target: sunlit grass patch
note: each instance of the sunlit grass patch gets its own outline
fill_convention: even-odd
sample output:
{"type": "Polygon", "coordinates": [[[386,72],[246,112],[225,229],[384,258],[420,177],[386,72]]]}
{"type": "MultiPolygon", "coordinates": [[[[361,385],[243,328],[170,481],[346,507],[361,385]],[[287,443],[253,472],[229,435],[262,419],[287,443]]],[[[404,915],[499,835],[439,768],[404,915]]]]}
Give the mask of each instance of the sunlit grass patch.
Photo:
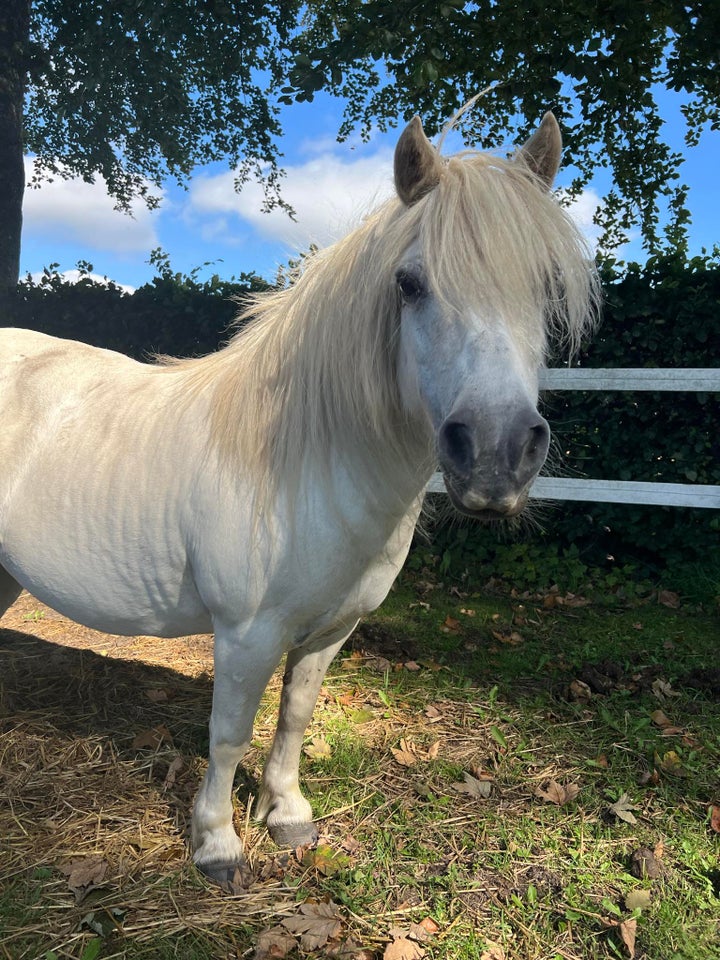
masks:
{"type": "MultiPolygon", "coordinates": [[[[272,735],[281,685],[281,671],[273,678],[258,715],[253,743],[236,781],[236,826],[244,839],[257,879],[231,897],[209,884],[188,861],[186,831],[193,797],[204,768],[209,691],[207,659],[182,676],[175,669],[67,650],[56,671],[50,642],[12,636],[2,677],[3,741],[0,769],[8,801],[3,809],[0,925],[12,960],[92,957],[185,958],[270,957],[288,945],[289,957],[347,956],[353,960],[378,960],[413,944],[429,960],[588,960],[630,957],[629,940],[638,960],[704,960],[719,955],[720,875],[712,806],[718,804],[720,745],[716,651],[717,621],[698,608],[668,607],[654,599],[598,605],[576,596],[489,594],[443,585],[426,578],[405,577],[380,611],[359,630],[329,671],[305,745],[300,772],[322,832],[317,851],[277,850],[249,811],[272,735]],[[79,903],[64,870],[69,862],[91,858],[108,864],[102,880],[85,890],[79,903]],[[137,735],[165,726],[154,747],[133,748],[137,735]],[[37,655],[43,670],[27,672],[28,657],[37,655]]],[[[60,629],[46,617],[31,626],[36,631],[60,629]]]]}

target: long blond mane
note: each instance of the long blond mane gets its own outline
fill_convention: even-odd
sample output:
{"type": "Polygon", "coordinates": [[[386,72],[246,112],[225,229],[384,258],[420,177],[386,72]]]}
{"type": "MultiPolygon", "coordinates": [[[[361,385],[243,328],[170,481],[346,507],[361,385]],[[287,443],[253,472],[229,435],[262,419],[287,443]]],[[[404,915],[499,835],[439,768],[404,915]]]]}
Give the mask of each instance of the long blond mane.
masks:
{"type": "Polygon", "coordinates": [[[402,255],[413,243],[419,243],[431,285],[443,299],[456,306],[484,304],[511,323],[541,357],[548,332],[572,344],[580,338],[592,316],[595,282],[590,255],[577,229],[557,201],[542,188],[524,163],[470,151],[448,158],[438,187],[409,209],[396,199],[387,202],[346,238],[307,259],[301,273],[288,288],[256,297],[240,318],[245,324],[224,349],[207,357],[179,362],[172,367],[181,375],[183,397],[201,392],[212,398],[208,442],[233,469],[252,479],[262,501],[268,503],[281,486],[290,491],[296,488],[304,463],[327,464],[331,451],[350,460],[364,454],[387,459],[405,455],[406,435],[396,380],[396,362],[399,303],[394,276],[402,255]]]}

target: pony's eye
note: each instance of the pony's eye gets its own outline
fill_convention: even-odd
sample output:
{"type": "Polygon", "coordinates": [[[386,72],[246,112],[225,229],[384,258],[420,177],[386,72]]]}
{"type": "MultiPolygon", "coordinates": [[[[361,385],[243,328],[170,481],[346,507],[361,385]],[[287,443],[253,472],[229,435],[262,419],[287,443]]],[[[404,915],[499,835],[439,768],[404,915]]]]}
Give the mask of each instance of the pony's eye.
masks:
{"type": "Polygon", "coordinates": [[[406,272],[400,271],[396,277],[397,284],[403,298],[407,302],[416,302],[423,296],[425,291],[422,282],[418,277],[406,272]]]}

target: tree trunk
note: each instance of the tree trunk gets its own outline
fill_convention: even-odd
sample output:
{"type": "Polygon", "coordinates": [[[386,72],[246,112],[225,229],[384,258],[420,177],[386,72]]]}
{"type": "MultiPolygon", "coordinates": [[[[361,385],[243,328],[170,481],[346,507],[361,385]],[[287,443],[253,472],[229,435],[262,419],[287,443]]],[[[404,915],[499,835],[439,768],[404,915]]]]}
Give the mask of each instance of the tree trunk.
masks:
{"type": "Polygon", "coordinates": [[[19,273],[22,220],[22,206],[25,183],[23,156],[23,107],[26,79],[30,15],[30,0],[3,0],[4,11],[0,15],[0,291],[5,291],[17,285],[19,273]]]}

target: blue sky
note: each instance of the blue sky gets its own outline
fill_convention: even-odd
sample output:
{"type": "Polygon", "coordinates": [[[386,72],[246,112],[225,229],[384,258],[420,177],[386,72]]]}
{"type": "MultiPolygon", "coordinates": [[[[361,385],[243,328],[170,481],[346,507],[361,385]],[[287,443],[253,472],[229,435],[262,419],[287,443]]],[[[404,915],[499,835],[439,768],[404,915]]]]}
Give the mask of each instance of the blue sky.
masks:
{"type": "MultiPolygon", "coordinates": [[[[341,104],[322,94],[310,104],[299,104],[284,110],[283,164],[287,172],[282,193],[298,213],[295,224],[281,211],[262,214],[262,188],[251,183],[239,194],[233,190],[233,173],[220,163],[197,170],[185,190],[167,183],[159,210],[149,212],[142,203],[135,204],[133,217],[116,211],[101,182],[91,185],[78,181],[58,181],[26,192],[21,272],[35,274],[51,263],[59,263],[61,271],[72,270],[79,259],[93,263],[95,273],[134,288],[152,278],[154,270],[147,262],[152,248],[161,247],[169,256],[173,269],[185,273],[211,260],[200,276],[215,272],[225,277],[253,271],[270,280],[288,259],[314,242],[323,245],[344,234],[392,190],[392,151],[399,132],[375,135],[366,145],[358,139],[340,144],[335,140],[342,113],[341,104]]],[[[687,154],[681,180],[690,186],[689,204],[693,214],[691,254],[720,242],[720,191],[717,187],[720,133],[705,132],[698,147],[688,151],[683,146],[680,112],[664,98],[663,115],[668,117],[667,135],[675,148],[687,154]]],[[[594,181],[573,211],[589,238],[593,238],[592,215],[606,184],[594,181]]],[[[621,252],[626,259],[645,259],[637,240],[621,252]]],[[[570,173],[560,174],[559,184],[570,181],[570,173]]]]}

